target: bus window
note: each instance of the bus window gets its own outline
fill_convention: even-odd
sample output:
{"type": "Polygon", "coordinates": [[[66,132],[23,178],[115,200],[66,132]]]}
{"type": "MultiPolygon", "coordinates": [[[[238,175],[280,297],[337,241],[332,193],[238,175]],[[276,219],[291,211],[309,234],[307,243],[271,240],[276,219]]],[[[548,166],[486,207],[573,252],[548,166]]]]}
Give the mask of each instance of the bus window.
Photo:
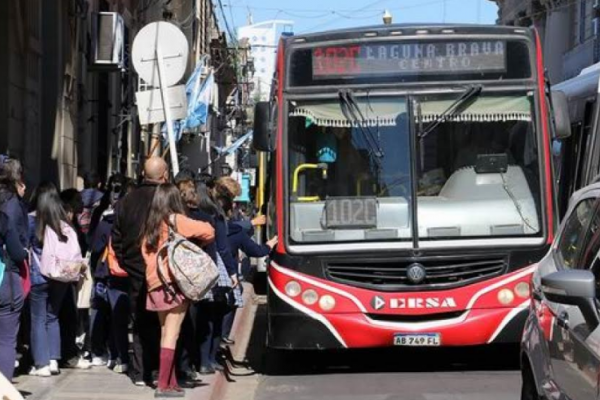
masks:
{"type": "MultiPolygon", "coordinates": [[[[493,96],[487,95],[479,97],[454,115],[448,117],[426,136],[418,141],[418,208],[419,236],[423,239],[466,237],[537,235],[541,233],[541,222],[539,163],[539,153],[534,126],[531,121],[532,98],[524,94],[516,93],[512,95],[493,96]]],[[[457,95],[427,95],[419,98],[422,126],[426,126],[437,119],[457,95]]]]}
{"type": "Polygon", "coordinates": [[[411,162],[409,128],[405,97],[378,97],[356,98],[356,108],[347,107],[337,99],[305,102],[299,101],[291,102],[288,123],[291,207],[291,238],[298,242],[372,240],[391,239],[410,240],[412,236],[411,222],[411,162]]]}

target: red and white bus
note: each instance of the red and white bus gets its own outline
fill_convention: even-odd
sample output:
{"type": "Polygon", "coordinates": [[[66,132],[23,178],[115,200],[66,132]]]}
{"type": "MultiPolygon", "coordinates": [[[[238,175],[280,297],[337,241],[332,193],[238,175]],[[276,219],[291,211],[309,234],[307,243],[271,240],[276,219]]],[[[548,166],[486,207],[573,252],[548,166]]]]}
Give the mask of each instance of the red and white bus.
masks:
{"type": "Polygon", "coordinates": [[[280,239],[268,266],[268,345],[274,348],[297,349],[345,348],[393,346],[458,346],[519,341],[530,300],[530,281],[533,269],[552,241],[556,225],[550,140],[569,134],[565,95],[550,96],[545,79],[539,38],[533,30],[515,27],[434,25],[430,26],[388,25],[287,37],[280,41],[274,86],[270,102],[258,103],[255,110],[254,147],[269,154],[266,193],[271,233],[277,232],[280,239]]]}

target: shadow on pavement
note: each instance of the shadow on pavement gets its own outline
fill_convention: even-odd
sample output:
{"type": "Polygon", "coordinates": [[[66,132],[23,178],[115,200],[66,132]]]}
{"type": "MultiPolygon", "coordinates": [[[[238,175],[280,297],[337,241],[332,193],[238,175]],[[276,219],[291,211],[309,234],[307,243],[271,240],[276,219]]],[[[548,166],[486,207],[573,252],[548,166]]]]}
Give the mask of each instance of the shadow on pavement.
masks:
{"type": "Polygon", "coordinates": [[[293,351],[268,349],[265,347],[266,323],[266,305],[260,305],[257,311],[247,355],[248,363],[253,370],[260,374],[277,376],[346,373],[380,373],[403,372],[440,372],[483,371],[513,371],[519,369],[518,345],[503,345],[451,348],[423,349],[397,348],[358,349],[346,350],[297,350],[293,351]]]}

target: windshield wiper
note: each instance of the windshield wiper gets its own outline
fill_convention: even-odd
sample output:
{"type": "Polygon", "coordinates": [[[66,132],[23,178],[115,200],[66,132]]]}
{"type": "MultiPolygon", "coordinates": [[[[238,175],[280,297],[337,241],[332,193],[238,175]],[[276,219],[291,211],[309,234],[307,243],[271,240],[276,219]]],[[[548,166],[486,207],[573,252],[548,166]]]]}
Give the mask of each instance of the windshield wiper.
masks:
{"type": "Polygon", "coordinates": [[[364,126],[366,122],[366,120],[351,91],[349,90],[341,90],[338,92],[342,111],[346,119],[350,122],[351,126],[357,125],[366,143],[369,147],[372,154],[379,158],[383,158],[384,154],[383,150],[379,145],[378,141],[368,125],[366,127],[366,131],[364,126]]]}
{"type": "Polygon", "coordinates": [[[446,121],[450,117],[456,114],[462,110],[469,102],[477,97],[481,93],[482,89],[482,85],[474,85],[468,87],[461,95],[458,99],[457,99],[433,121],[427,125],[419,135],[420,139],[424,138],[442,123],[446,121]]]}

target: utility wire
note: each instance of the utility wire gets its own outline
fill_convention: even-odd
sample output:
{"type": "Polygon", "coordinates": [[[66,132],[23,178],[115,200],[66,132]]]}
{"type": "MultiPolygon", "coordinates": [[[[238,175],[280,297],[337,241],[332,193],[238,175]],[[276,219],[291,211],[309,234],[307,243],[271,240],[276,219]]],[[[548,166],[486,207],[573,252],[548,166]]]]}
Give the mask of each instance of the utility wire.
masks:
{"type": "Polygon", "coordinates": [[[228,33],[232,42],[233,43],[237,43],[237,38],[233,34],[228,22],[224,9],[223,5],[221,0],[218,0],[218,4],[220,9],[223,20],[226,30],[228,33]]]}
{"type": "MultiPolygon", "coordinates": [[[[331,10],[331,14],[336,16],[340,18],[334,18],[326,22],[320,23],[298,33],[303,33],[312,32],[318,29],[320,29],[337,21],[337,19],[341,18],[357,20],[361,20],[370,19],[382,14],[381,11],[377,11],[377,12],[373,14],[369,14],[368,16],[363,15],[351,16],[343,14],[335,10],[331,10]]],[[[427,6],[444,3],[448,1],[456,1],[454,0],[432,0],[434,1],[422,2],[418,4],[409,5],[400,7],[388,8],[389,11],[405,10],[424,7],[427,6]]],[[[365,8],[357,10],[350,10],[349,12],[355,14],[359,12],[365,8]]]]}

